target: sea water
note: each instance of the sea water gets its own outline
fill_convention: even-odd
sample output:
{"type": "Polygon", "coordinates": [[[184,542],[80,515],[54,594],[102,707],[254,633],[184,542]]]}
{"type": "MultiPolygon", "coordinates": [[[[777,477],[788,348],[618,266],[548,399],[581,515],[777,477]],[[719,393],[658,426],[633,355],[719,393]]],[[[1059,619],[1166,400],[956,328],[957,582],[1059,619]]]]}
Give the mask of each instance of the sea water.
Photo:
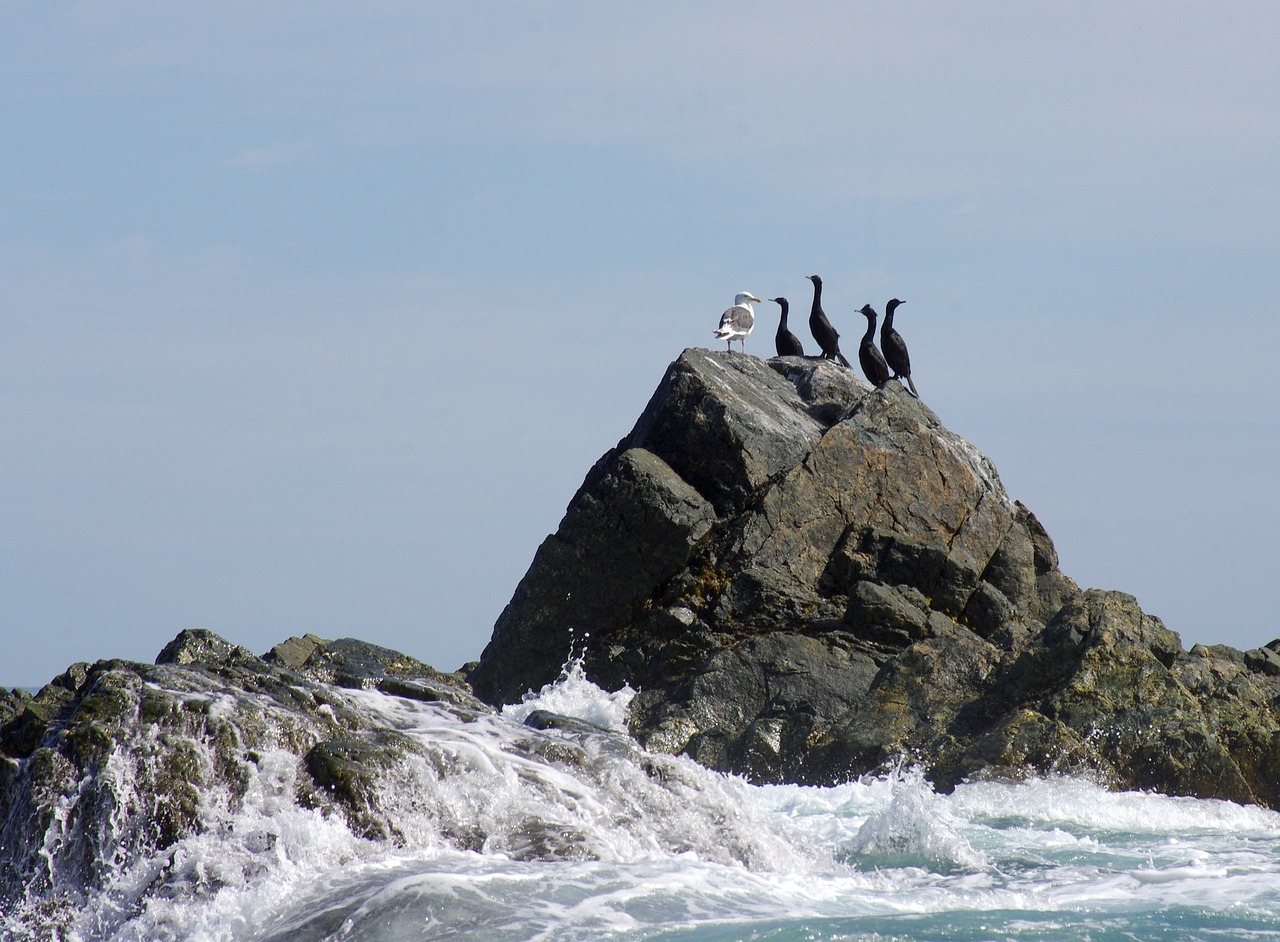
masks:
{"type": "MultiPolygon", "coordinates": [[[[936,940],[1280,939],[1280,814],[1260,808],[1143,793],[1115,793],[1077,777],[963,784],[947,795],[934,790],[920,770],[904,766],[834,787],[754,786],[675,757],[647,755],[624,737],[630,690],[606,694],[571,664],[560,681],[497,714],[467,722],[438,706],[367,692],[345,692],[358,707],[431,746],[433,761],[410,762],[383,785],[396,803],[398,834],[393,842],[360,839],[338,817],[299,807],[292,801],[298,762],[291,754],[263,755],[248,794],[230,804],[209,796],[204,832],[166,850],[163,860],[128,860],[59,932],[66,939],[411,942],[419,940],[936,940]],[[531,730],[521,722],[534,709],[547,709],[615,730],[614,736],[575,737],[572,731],[531,730]]],[[[0,939],[40,938],[31,911],[0,916],[0,939]]]]}

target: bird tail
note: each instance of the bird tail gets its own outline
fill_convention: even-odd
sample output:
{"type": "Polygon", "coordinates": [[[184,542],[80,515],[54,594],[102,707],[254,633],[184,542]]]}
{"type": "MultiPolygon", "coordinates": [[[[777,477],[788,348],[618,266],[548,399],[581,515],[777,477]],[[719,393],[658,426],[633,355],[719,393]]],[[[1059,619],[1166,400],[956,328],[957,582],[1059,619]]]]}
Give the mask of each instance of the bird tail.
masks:
{"type": "Polygon", "coordinates": [[[849,362],[839,350],[834,353],[840,363],[846,367],[851,368],[851,364],[849,362]]]}
{"type": "Polygon", "coordinates": [[[910,390],[910,391],[915,398],[920,399],[919,395],[909,374],[905,377],[910,390]]]}

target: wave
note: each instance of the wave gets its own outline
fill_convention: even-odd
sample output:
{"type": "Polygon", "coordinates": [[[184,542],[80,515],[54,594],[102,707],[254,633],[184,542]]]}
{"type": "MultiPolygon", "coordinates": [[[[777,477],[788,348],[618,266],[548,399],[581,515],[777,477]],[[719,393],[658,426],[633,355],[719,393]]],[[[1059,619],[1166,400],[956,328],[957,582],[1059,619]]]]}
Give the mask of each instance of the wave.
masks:
{"type": "MultiPolygon", "coordinates": [[[[8,900],[0,929],[5,939],[146,940],[394,942],[425,939],[772,938],[1078,938],[1083,925],[1101,934],[1176,924],[1189,933],[1280,934],[1280,815],[1258,808],[1141,793],[1111,793],[1086,780],[1067,778],[965,783],[949,794],[936,793],[920,769],[901,767],[834,787],[754,786],[678,757],[645,753],[624,733],[631,692],[601,692],[571,662],[557,682],[494,715],[364,690],[329,689],[330,712],[373,730],[396,747],[354,819],[319,800],[303,800],[307,777],[297,750],[285,747],[297,730],[281,725],[279,747],[246,749],[235,787],[204,789],[191,798],[198,828],[167,844],[156,832],[165,811],[147,788],[176,753],[195,765],[228,764],[228,750],[204,734],[160,744],[140,725],[136,739],[122,739],[94,775],[69,790],[38,844],[42,878],[8,900]]],[[[192,695],[206,719],[235,705],[192,695]]],[[[261,722],[274,723],[264,703],[261,722]]]]}

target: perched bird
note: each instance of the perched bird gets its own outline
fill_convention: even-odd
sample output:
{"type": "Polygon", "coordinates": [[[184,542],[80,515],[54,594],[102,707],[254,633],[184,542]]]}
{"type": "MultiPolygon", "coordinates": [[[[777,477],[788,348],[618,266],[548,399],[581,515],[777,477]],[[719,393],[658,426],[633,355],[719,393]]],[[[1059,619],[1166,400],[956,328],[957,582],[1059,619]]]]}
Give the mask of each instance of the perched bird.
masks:
{"type": "Polygon", "coordinates": [[[880,334],[881,346],[884,358],[893,373],[893,379],[905,380],[913,396],[919,397],[911,377],[911,367],[907,348],[903,339],[893,326],[893,320],[896,308],[904,301],[894,298],[887,302],[885,317],[880,334]]]}
{"type": "Polygon", "coordinates": [[[867,303],[859,311],[867,317],[868,323],[867,330],[861,340],[859,351],[859,361],[866,378],[877,388],[890,380],[890,371],[885,359],[873,341],[878,313],[867,303]]]}
{"type": "Polygon", "coordinates": [[[787,321],[789,310],[789,302],[784,296],[770,299],[773,303],[778,303],[781,307],[781,316],[775,339],[777,356],[804,356],[801,341],[789,330],[787,321]]]}
{"type": "Polygon", "coordinates": [[[733,340],[740,340],[745,354],[745,339],[754,326],[754,311],[750,302],[761,303],[761,299],[748,292],[741,292],[736,295],[734,305],[723,312],[717,329],[713,332],[715,336],[727,342],[727,349],[731,350],[733,340]]]}
{"type": "Polygon", "coordinates": [[[835,359],[847,367],[851,365],[839,350],[839,334],[830,323],[821,307],[822,279],[816,275],[811,275],[807,278],[814,283],[814,293],[809,322],[811,332],[822,350],[821,357],[828,359],[835,359]]]}

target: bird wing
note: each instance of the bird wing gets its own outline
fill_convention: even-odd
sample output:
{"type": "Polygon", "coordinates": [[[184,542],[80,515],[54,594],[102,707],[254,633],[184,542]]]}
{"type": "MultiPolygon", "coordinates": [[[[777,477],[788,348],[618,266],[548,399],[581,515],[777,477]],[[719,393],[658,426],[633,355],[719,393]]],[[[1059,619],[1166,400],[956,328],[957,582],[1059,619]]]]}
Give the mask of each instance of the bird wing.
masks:
{"type": "Polygon", "coordinates": [[[881,331],[881,343],[885,357],[896,374],[909,375],[911,369],[909,355],[905,342],[899,333],[894,328],[881,331]]]}
{"type": "Polygon", "coordinates": [[[722,312],[717,334],[730,333],[749,333],[754,323],[754,316],[751,309],[742,305],[735,305],[722,312]]]}

